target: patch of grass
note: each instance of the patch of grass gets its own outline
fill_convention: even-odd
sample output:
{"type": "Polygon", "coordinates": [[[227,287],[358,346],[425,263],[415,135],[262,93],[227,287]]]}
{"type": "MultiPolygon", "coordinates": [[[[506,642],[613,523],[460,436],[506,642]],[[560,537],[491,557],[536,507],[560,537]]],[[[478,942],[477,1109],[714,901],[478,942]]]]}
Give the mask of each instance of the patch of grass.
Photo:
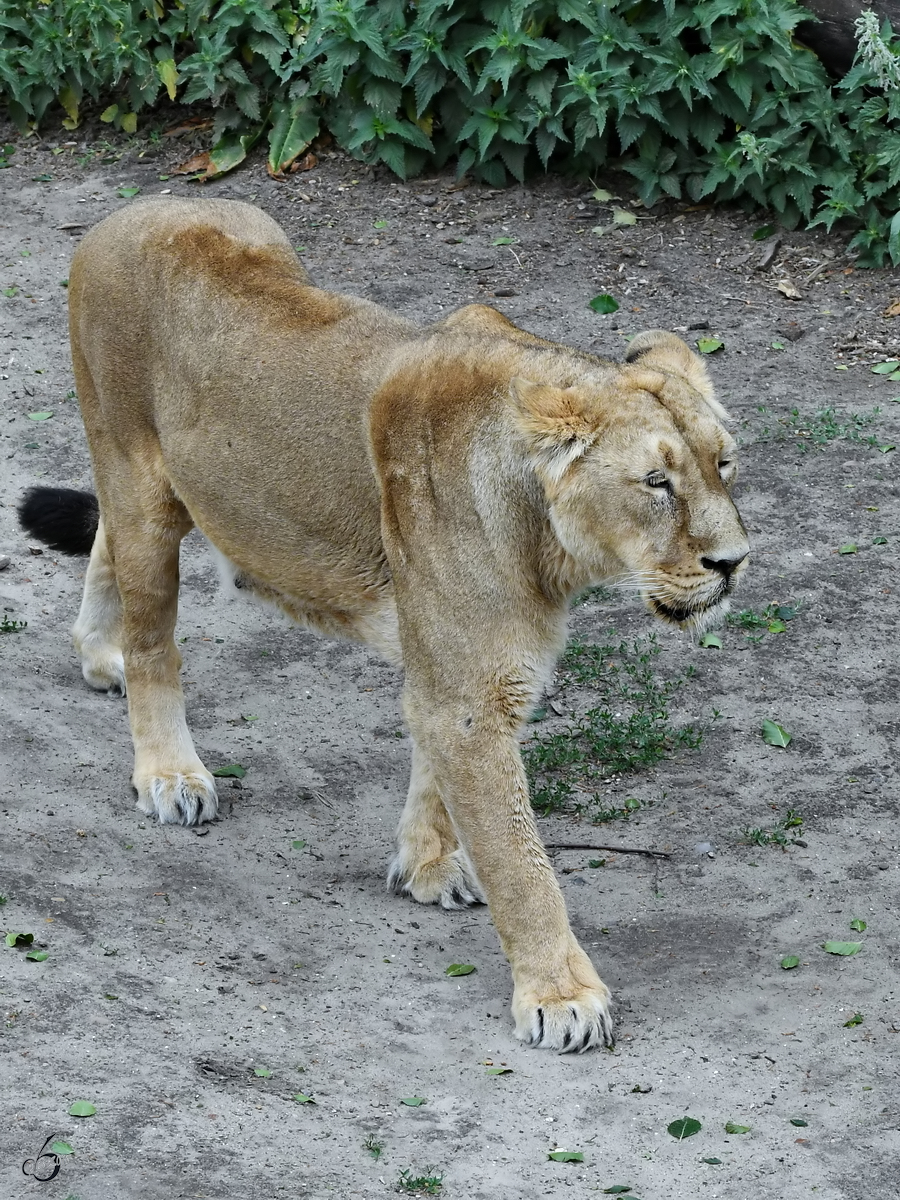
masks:
{"type": "Polygon", "coordinates": [[[574,597],[571,603],[572,608],[578,607],[588,602],[596,602],[600,603],[612,600],[613,596],[613,591],[601,585],[588,588],[574,597]]]}
{"type": "MultiPolygon", "coordinates": [[[[401,1170],[396,1186],[396,1191],[410,1194],[431,1195],[438,1195],[442,1186],[443,1174],[428,1173],[414,1177],[409,1169],[401,1170]]],[[[433,1172],[433,1168],[425,1168],[426,1172],[433,1172]]]]}
{"type": "Polygon", "coordinates": [[[679,677],[662,679],[655,672],[654,661],[661,651],[654,635],[644,639],[601,645],[574,638],[561,661],[566,683],[598,693],[601,701],[571,719],[562,731],[535,734],[524,748],[523,756],[531,785],[534,806],[544,813],[570,806],[589,809],[597,820],[627,819],[641,804],[631,799],[621,809],[606,809],[596,786],[610,776],[648,768],[679,747],[696,748],[702,739],[701,731],[693,725],[675,727],[668,708],[671,699],[694,670],[690,667],[679,677]]]}
{"type": "Polygon", "coordinates": [[[0,620],[0,633],[9,633],[20,632],[27,627],[27,622],[14,620],[9,618],[4,614],[0,620]]]}
{"type": "Polygon", "coordinates": [[[878,445],[878,439],[873,432],[866,433],[875,422],[881,410],[876,407],[869,413],[840,414],[833,406],[803,414],[795,406],[787,416],[779,418],[779,423],[798,439],[798,444],[803,451],[807,451],[812,447],[820,449],[837,440],[861,442],[870,445],[878,445]]]}
{"type": "Polygon", "coordinates": [[[797,839],[802,837],[804,818],[793,809],[788,809],[785,817],[774,822],[770,828],[752,827],[744,827],[740,832],[742,841],[747,844],[759,846],[776,845],[784,849],[790,844],[795,844],[797,839]]]}

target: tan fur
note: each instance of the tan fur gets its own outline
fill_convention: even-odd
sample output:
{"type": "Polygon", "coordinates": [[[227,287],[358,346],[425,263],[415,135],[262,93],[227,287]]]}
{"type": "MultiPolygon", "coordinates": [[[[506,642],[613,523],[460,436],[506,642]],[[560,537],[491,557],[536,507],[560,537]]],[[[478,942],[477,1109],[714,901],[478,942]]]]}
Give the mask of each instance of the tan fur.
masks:
{"type": "Polygon", "coordinates": [[[215,815],[215,789],[187,731],[175,643],[179,542],[195,524],[233,567],[238,583],[322,631],[365,639],[406,668],[405,711],[415,745],[412,777],[389,881],[418,900],[453,907],[486,898],[513,972],[516,1032],[534,1044],[577,1051],[612,1039],[607,990],[569,929],[564,903],[536,829],[519,749],[519,734],[565,640],[567,602],[575,591],[603,579],[631,583],[663,618],[696,628],[722,612],[748,548],[729,494],[735,452],[701,362],[674,336],[657,332],[638,335],[623,366],[535,338],[489,308],[473,305],[423,330],[365,301],[313,289],[279,227],[255,208],[229,201],[165,201],[132,204],[86,236],[72,264],[69,287],[73,359],[102,515],[76,633],[90,684],[120,688],[123,663],[136,753],[134,780],[141,810],[186,825],[215,815]]]}

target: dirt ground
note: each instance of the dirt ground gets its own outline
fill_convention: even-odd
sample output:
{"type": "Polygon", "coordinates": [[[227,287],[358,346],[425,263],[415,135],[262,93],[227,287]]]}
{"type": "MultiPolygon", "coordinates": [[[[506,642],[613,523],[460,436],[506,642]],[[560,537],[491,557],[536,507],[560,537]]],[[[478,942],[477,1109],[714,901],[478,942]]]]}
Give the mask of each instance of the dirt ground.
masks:
{"type": "MultiPolygon", "coordinates": [[[[512,1038],[509,976],[486,911],[429,911],[385,892],[384,877],[409,769],[396,672],[356,645],[333,643],[218,595],[214,566],[199,536],[185,542],[180,623],[191,728],[207,765],[243,764],[244,780],[221,779],[221,819],[201,830],[154,826],[133,808],[125,703],[88,690],[69,641],[85,563],[32,552],[14,519],[21,489],[40,481],[90,487],[90,471],[67,352],[64,279],[82,231],[126,202],[118,188],[194,195],[201,186],[170,174],[192,149],[189,138],[101,145],[82,133],[22,144],[0,177],[0,554],[0,616],[28,628],[2,633],[3,927],[33,934],[49,957],[29,962],[23,948],[2,948],[0,1194],[61,1200],[264,1200],[391,1196],[404,1177],[443,1176],[441,1195],[456,1200],[589,1195],[630,1184],[629,1199],[896,1200],[900,1136],[897,725],[896,548],[899,543],[900,386],[869,368],[900,353],[900,339],[884,311],[900,292],[893,274],[852,270],[839,235],[784,232],[768,267],[758,217],[671,204],[644,210],[615,178],[595,181],[622,199],[598,206],[589,184],[552,179],[500,193],[443,176],[400,184],[333,153],[282,183],[268,179],[259,161],[205,188],[205,194],[253,200],[283,223],[318,283],[369,297],[424,323],[472,300],[487,301],[533,332],[617,359],[630,333],[658,326],[724,342],[709,365],[741,438],[743,469],[736,496],[753,541],[753,560],[736,607],[759,613],[771,602],[800,608],[782,633],[726,625],[717,651],[658,628],[663,674],[697,668],[678,696],[676,719],[703,726],[702,745],[608,784],[609,804],[643,803],[630,819],[596,826],[584,814],[542,818],[546,840],[656,849],[668,859],[599,851],[554,851],[574,927],[617,998],[618,1049],[574,1058],[530,1050],[512,1038]],[[51,1134],[74,1147],[54,1181],[40,1184],[21,1170],[51,1134]],[[742,828],[772,829],[790,809],[803,816],[786,849],[746,841],[742,828]],[[794,738],[786,750],[763,742],[762,720],[778,721],[794,738]],[[703,1123],[697,1135],[676,1142],[666,1126],[685,1115],[703,1123]],[[621,309],[602,317],[587,306],[596,293],[612,293],[621,309]],[[852,958],[825,953],[825,940],[864,942],[852,958]],[[615,203],[637,219],[605,232],[615,203]],[[583,1152],[581,1164],[549,1160],[558,1147],[583,1152]],[[74,1100],[91,1101],[96,1116],[68,1116],[74,1100]],[[476,964],[468,977],[446,977],[451,962],[476,964]]],[[[647,635],[655,625],[638,601],[620,597],[579,607],[573,622],[586,637],[647,635]]]]}

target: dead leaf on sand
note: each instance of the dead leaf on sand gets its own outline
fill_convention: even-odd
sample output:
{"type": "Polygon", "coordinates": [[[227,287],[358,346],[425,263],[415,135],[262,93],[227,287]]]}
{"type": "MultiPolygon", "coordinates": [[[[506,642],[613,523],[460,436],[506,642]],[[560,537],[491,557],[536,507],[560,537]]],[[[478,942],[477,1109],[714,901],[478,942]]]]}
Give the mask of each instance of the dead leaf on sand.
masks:
{"type": "Polygon", "coordinates": [[[789,279],[782,279],[776,285],[776,289],[789,299],[794,299],[798,300],[803,298],[801,293],[789,279]]]}
{"type": "Polygon", "coordinates": [[[883,311],[882,316],[886,318],[890,318],[900,316],[900,298],[890,303],[883,311]]]}
{"type": "Polygon", "coordinates": [[[208,176],[216,174],[216,169],[212,163],[209,151],[204,151],[194,155],[183,163],[174,169],[173,174],[181,175],[184,174],[194,174],[201,172],[208,176]]]}

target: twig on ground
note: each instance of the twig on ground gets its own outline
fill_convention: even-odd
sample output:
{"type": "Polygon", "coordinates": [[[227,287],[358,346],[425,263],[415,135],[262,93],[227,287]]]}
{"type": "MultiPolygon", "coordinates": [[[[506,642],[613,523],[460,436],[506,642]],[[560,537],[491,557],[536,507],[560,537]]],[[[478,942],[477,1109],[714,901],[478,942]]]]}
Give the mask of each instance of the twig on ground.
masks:
{"type": "Polygon", "coordinates": [[[619,846],[575,843],[545,843],[545,849],[550,850],[594,850],[646,855],[658,858],[671,858],[670,853],[641,848],[619,846]]]}

